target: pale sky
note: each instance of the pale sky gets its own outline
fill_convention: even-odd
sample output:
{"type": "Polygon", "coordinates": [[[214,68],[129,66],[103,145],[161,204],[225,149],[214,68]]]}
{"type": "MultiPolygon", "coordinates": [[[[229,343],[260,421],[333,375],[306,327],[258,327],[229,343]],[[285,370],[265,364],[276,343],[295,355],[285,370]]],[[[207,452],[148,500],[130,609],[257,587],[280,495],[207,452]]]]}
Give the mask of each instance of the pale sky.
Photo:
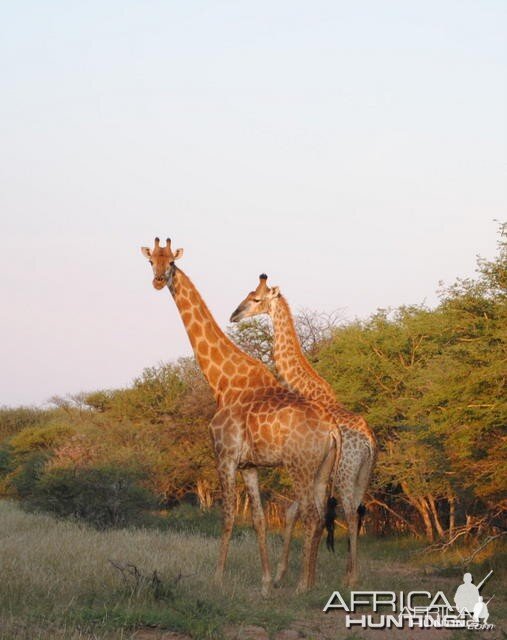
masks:
{"type": "Polygon", "coordinates": [[[231,312],[264,270],[294,306],[328,311],[342,307],[347,318],[366,317],[377,308],[424,302],[435,305],[438,282],[474,274],[476,255],[495,256],[498,220],[506,220],[507,100],[507,2],[390,0],[313,2],[171,1],[20,1],[0,3],[0,214],[1,218],[0,405],[40,404],[53,395],[126,385],[147,366],[190,354],[189,343],[170,293],[152,289],[150,267],[138,250],[159,235],[186,249],[180,265],[193,280],[223,328],[231,312]]]}

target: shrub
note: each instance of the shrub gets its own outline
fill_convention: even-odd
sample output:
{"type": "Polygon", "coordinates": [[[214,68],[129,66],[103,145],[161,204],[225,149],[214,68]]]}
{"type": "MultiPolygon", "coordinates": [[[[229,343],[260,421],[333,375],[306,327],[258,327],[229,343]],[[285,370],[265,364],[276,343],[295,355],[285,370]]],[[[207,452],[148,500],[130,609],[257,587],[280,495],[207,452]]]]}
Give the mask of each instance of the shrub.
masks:
{"type": "Polygon", "coordinates": [[[100,529],[125,526],[142,522],[145,511],[156,507],[156,500],[148,490],[141,486],[142,474],[136,470],[108,467],[71,469],[55,468],[42,475],[34,488],[29,500],[29,507],[46,510],[60,516],[69,516],[81,519],[100,529]]]}
{"type": "Polygon", "coordinates": [[[13,467],[12,453],[10,447],[3,445],[0,448],[0,478],[2,478],[12,471],[13,467]]]}
{"type": "Polygon", "coordinates": [[[14,454],[21,455],[29,454],[35,451],[49,451],[57,444],[69,436],[75,433],[75,429],[65,424],[57,422],[52,422],[43,426],[28,427],[21,430],[17,434],[10,438],[9,444],[12,449],[14,454]]]}
{"type": "Polygon", "coordinates": [[[0,407],[0,441],[28,427],[42,426],[52,419],[54,412],[52,411],[29,407],[18,407],[14,408],[4,407],[0,407]]]}
{"type": "Polygon", "coordinates": [[[25,457],[22,464],[16,468],[11,474],[7,476],[5,484],[8,494],[14,488],[17,495],[23,499],[28,499],[36,492],[36,488],[39,481],[43,474],[44,468],[47,462],[50,458],[50,454],[46,452],[33,452],[25,457]]]}
{"type": "Polygon", "coordinates": [[[72,427],[56,422],[51,422],[42,426],[32,426],[24,428],[4,442],[0,449],[0,492],[6,494],[12,493],[13,488],[18,497],[29,498],[33,493],[44,471],[46,463],[51,459],[53,452],[53,447],[75,432],[72,427]]]}

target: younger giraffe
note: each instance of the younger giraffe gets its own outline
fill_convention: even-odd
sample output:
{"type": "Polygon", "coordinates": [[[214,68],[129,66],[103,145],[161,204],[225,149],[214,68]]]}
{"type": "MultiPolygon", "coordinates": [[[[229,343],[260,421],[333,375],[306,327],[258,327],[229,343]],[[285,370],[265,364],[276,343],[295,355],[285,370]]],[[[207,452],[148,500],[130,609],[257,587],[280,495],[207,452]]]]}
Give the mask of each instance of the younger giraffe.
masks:
{"type": "Polygon", "coordinates": [[[213,392],[217,403],[217,411],[209,424],[222,491],[224,519],[216,575],[217,582],[222,583],[226,558],[234,520],[236,471],[241,471],[250,499],[253,523],[258,537],[262,568],[262,592],[265,597],[270,592],[271,575],[266,544],[266,526],[258,484],[257,467],[285,466],[293,481],[294,491],[302,514],[305,533],[302,571],[297,590],[303,591],[314,584],[316,557],[324,523],[324,514],[328,487],[337,468],[341,447],[341,437],[332,416],[324,407],[282,387],[264,365],[240,350],[220,329],[197,290],[186,274],[175,266],[175,260],[182,256],[183,250],[172,251],[170,239],[163,248],[156,237],[154,249],[143,247],[142,252],[152,265],[154,274],[153,287],[160,289],[167,285],[176,303],[199,365],[213,392]]]}
{"type": "MultiPolygon", "coordinates": [[[[245,318],[261,314],[268,314],[272,320],[274,332],[274,358],[276,367],[281,377],[291,389],[300,393],[305,397],[321,404],[332,414],[342,434],[342,453],[339,464],[336,482],[348,525],[349,541],[349,549],[347,567],[347,582],[352,585],[357,579],[357,537],[364,508],[361,503],[368,485],[376,457],[377,446],[375,436],[363,418],[346,410],[337,400],[331,386],[313,368],[304,355],[298,339],[289,305],[277,287],[269,288],[266,282],[268,277],[263,273],[259,279],[259,283],[255,291],[249,293],[232,314],[231,321],[237,322],[245,318]]],[[[295,503],[288,509],[283,554],[278,567],[275,584],[280,582],[287,569],[290,541],[299,506],[295,503]]]]}

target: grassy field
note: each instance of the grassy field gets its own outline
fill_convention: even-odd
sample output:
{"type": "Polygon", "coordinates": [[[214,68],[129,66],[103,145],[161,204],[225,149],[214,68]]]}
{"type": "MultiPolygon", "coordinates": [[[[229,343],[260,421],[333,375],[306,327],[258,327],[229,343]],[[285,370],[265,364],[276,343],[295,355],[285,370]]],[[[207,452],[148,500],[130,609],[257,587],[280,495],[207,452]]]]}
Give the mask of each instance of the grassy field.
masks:
{"type": "MultiPolygon", "coordinates": [[[[57,520],[47,515],[26,513],[15,503],[1,501],[0,506],[0,639],[104,638],[177,638],[163,630],[179,632],[193,638],[223,638],[304,637],[310,639],[345,638],[408,638],[407,631],[371,631],[360,633],[345,630],[341,613],[323,614],[321,609],[334,589],[342,591],[341,578],[344,573],[345,539],[340,538],[336,555],[329,555],[322,544],[319,558],[318,587],[302,597],[294,594],[299,566],[299,540],[295,542],[287,584],[266,601],[260,596],[260,570],[255,536],[249,527],[240,528],[231,545],[226,587],[221,591],[214,586],[212,578],[218,548],[217,527],[203,516],[181,518],[165,530],[150,528],[98,531],[73,522],[57,520]]],[[[459,551],[440,556],[417,553],[420,547],[410,539],[385,540],[362,538],[360,548],[362,579],[358,589],[411,590],[416,589],[443,590],[451,597],[463,574],[459,551]]],[[[484,594],[496,596],[490,606],[491,620],[497,627],[487,638],[501,638],[505,623],[505,554],[499,547],[489,549],[490,555],[480,557],[470,571],[480,578],[492,567],[495,571],[484,594]]],[[[468,632],[424,631],[424,638],[460,638],[468,632]]],[[[270,535],[270,551],[273,561],[280,551],[280,535],[275,532],[270,535]]]]}

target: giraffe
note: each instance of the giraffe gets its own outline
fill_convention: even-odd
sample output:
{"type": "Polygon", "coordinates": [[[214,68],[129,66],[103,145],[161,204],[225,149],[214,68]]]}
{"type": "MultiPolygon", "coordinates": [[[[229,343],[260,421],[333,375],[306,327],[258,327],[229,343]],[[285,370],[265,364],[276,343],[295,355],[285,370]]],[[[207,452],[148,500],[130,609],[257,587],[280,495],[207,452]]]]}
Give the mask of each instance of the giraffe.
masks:
{"type": "MultiPolygon", "coordinates": [[[[336,485],[343,507],[348,527],[349,545],[346,582],[351,585],[357,581],[357,539],[364,508],[361,503],[368,485],[377,454],[377,448],[375,435],[361,416],[348,411],[337,400],[331,385],[315,371],[306,358],[299,343],[291,311],[287,300],[282,296],[278,287],[268,288],[266,274],[261,274],[257,288],[246,297],[232,314],[231,321],[237,322],[245,318],[261,314],[268,314],[272,321],[274,332],[274,347],[273,354],[278,373],[290,389],[298,392],[305,397],[321,404],[332,414],[342,434],[342,454],[339,462],[336,485]]],[[[290,541],[298,509],[297,503],[293,503],[288,510],[283,552],[276,574],[275,585],[279,584],[287,569],[290,541]]]]}
{"type": "Polygon", "coordinates": [[[173,252],[169,237],[164,248],[156,237],[154,248],[142,247],[141,251],[153,266],[153,286],[159,290],[167,285],[179,311],[198,363],[213,392],[217,405],[217,410],[209,425],[222,492],[223,524],[215,580],[222,585],[227,554],[234,521],[236,472],[241,472],[250,500],[253,524],[257,534],[262,570],[262,594],[268,597],[272,581],[266,542],[266,525],[258,484],[258,467],[284,466],[292,478],[295,495],[301,510],[305,533],[303,552],[303,565],[297,589],[302,593],[314,584],[317,551],[324,526],[324,514],[328,488],[337,469],[341,448],[341,436],[334,423],[333,416],[324,408],[283,387],[265,366],[239,349],[221,330],[196,288],[186,274],[174,262],[183,255],[182,248],[173,252]]]}

